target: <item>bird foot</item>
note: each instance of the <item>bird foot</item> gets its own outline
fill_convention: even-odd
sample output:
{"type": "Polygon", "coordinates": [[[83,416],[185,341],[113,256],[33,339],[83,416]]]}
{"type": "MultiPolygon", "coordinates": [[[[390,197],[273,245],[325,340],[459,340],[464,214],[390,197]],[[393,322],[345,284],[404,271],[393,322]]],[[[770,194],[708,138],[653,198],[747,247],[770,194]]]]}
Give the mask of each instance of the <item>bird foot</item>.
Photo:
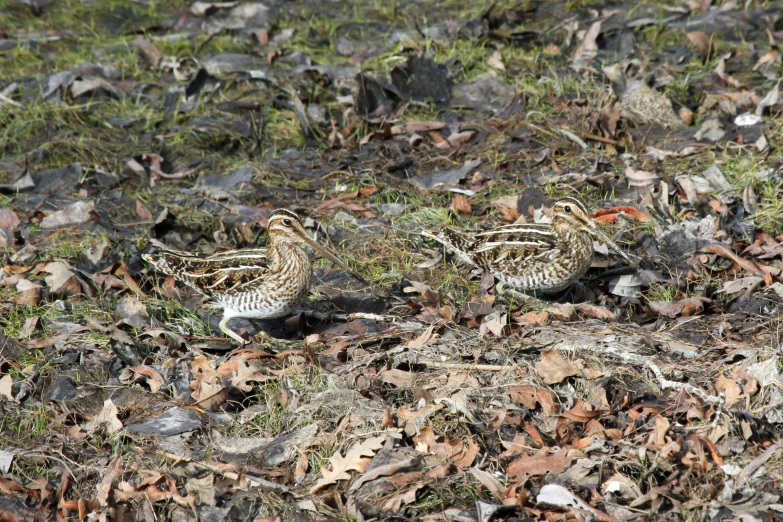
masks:
{"type": "Polygon", "coordinates": [[[531,300],[535,300],[535,297],[528,295],[517,290],[509,287],[503,282],[498,282],[495,286],[496,294],[505,297],[506,299],[511,298],[519,302],[530,302],[531,300]]]}
{"type": "Polygon", "coordinates": [[[262,347],[267,347],[277,351],[283,351],[293,349],[302,349],[304,346],[304,341],[296,341],[274,338],[265,333],[261,333],[257,335],[254,343],[262,347]]]}

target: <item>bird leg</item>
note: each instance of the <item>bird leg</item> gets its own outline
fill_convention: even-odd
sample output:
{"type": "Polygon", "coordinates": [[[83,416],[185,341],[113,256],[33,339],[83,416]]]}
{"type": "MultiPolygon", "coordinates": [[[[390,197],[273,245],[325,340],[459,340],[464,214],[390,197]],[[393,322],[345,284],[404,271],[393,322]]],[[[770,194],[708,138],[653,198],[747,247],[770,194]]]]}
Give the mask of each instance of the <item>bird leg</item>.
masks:
{"type": "Polygon", "coordinates": [[[535,297],[528,295],[508,286],[507,288],[506,284],[501,281],[498,281],[495,286],[496,294],[501,295],[507,298],[510,297],[518,301],[522,302],[526,302],[535,299],[535,297]]]}
{"type": "Polygon", "coordinates": [[[280,339],[273,337],[262,328],[255,320],[251,319],[250,321],[255,327],[257,331],[255,342],[262,346],[277,347],[285,349],[301,348],[303,344],[303,341],[291,341],[283,339],[280,339]]]}
{"type": "Polygon", "coordinates": [[[229,328],[228,325],[229,318],[225,317],[220,321],[219,326],[220,330],[228,336],[243,345],[248,342],[238,334],[229,328]]]}
{"type": "MultiPolygon", "coordinates": [[[[301,348],[303,345],[303,341],[292,341],[274,338],[262,329],[259,328],[256,337],[256,344],[263,346],[275,347],[284,349],[301,348]]],[[[223,318],[219,324],[219,329],[229,337],[239,342],[241,346],[250,343],[231,329],[228,325],[229,318],[223,318]]]]}

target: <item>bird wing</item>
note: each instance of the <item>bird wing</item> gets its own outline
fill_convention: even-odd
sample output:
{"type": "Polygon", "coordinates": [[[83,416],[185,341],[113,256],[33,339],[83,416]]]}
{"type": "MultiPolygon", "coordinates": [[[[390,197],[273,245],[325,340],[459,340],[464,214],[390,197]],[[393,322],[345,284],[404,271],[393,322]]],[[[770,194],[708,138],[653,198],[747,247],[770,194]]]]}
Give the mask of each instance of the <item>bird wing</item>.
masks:
{"type": "Polygon", "coordinates": [[[191,253],[173,249],[155,241],[155,245],[160,250],[154,255],[145,255],[144,258],[158,270],[186,284],[195,290],[210,297],[216,294],[231,294],[255,287],[269,275],[269,261],[266,248],[222,252],[208,255],[191,253]]]}
{"type": "Polygon", "coordinates": [[[507,260],[520,264],[540,256],[548,256],[557,255],[560,248],[556,236],[549,225],[543,224],[522,224],[497,227],[489,231],[474,234],[475,242],[473,249],[474,262],[481,267],[488,268],[495,263],[507,260]]]}

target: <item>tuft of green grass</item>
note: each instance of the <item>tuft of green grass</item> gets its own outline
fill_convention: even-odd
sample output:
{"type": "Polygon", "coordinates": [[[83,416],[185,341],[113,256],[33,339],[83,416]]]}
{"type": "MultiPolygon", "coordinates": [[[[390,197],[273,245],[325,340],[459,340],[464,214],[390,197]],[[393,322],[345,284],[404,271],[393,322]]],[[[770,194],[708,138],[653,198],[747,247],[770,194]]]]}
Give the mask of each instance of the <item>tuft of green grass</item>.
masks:
{"type": "Polygon", "coordinates": [[[674,301],[679,293],[678,289],[673,285],[669,285],[656,283],[652,283],[646,294],[648,300],[653,301],[669,302],[674,301]]]}

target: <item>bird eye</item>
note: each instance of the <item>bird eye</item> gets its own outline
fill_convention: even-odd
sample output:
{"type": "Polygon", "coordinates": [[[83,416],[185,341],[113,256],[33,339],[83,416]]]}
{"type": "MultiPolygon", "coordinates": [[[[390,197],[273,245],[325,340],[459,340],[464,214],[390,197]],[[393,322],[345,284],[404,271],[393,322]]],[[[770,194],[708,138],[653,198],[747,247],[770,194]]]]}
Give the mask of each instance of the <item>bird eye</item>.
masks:
{"type": "Polygon", "coordinates": [[[570,205],[566,205],[564,208],[564,211],[567,213],[571,213],[571,207],[570,205]]]}
{"type": "Polygon", "coordinates": [[[283,220],[284,225],[289,226],[293,225],[292,224],[292,220],[287,218],[283,220]]]}

